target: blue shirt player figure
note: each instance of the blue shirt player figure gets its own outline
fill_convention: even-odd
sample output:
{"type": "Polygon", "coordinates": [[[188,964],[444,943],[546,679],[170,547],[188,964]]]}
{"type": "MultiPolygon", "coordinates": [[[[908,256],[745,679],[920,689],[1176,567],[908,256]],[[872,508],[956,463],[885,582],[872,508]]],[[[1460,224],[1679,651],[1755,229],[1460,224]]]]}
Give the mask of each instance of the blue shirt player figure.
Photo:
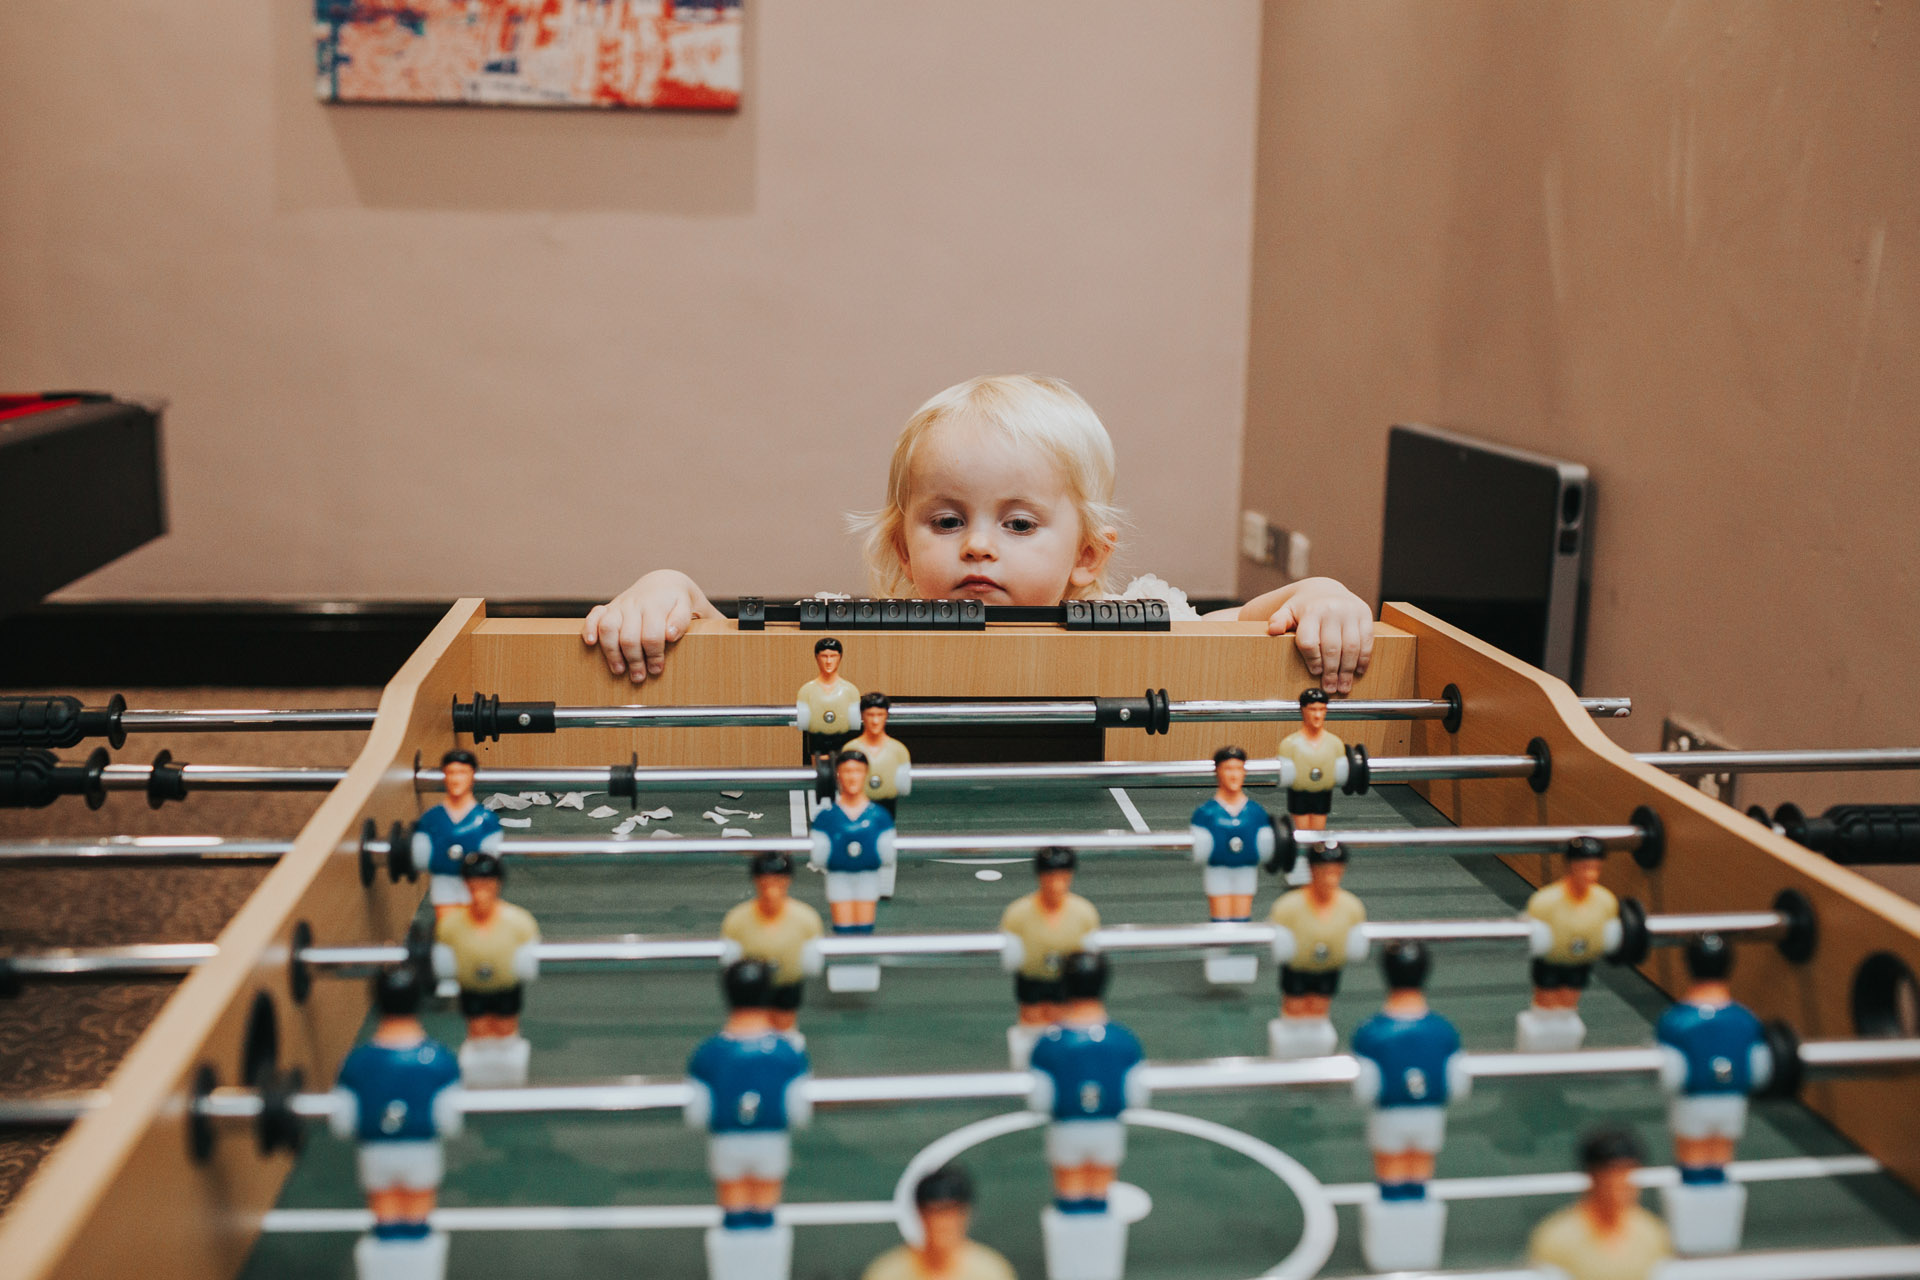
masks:
{"type": "Polygon", "coordinates": [[[441,761],[446,799],[425,812],[415,825],[411,846],[414,867],[430,875],[430,896],[437,920],[456,908],[464,908],[471,899],[463,873],[463,859],[472,850],[497,855],[505,832],[495,814],[476,801],[473,793],[477,760],[472,752],[458,749],[447,752],[441,761]]]}
{"type": "MultiPolygon", "coordinates": [[[[1208,901],[1209,919],[1214,922],[1244,922],[1251,919],[1258,868],[1274,851],[1276,837],[1270,813],[1248,797],[1245,788],[1247,754],[1241,747],[1228,745],[1215,752],[1213,759],[1217,790],[1190,818],[1194,858],[1203,868],[1203,888],[1208,901]]],[[[1213,983],[1244,983],[1256,980],[1257,958],[1212,951],[1206,959],[1206,977],[1213,983]]]]}
{"type": "Polygon", "coordinates": [[[1749,1009],[1733,1000],[1728,982],[1734,952],[1722,936],[1707,933],[1692,941],[1685,952],[1690,984],[1684,998],[1670,1007],[1656,1023],[1656,1040],[1663,1054],[1662,1083],[1669,1095],[1669,1125],[1681,1181],[1660,1192],[1674,1247],[1681,1253],[1729,1253],[1740,1247],[1746,1195],[1744,1187],[1728,1180],[1727,1169],[1746,1124],[1748,1095],[1768,1085],[1773,1073],[1772,1053],[1762,1023],[1749,1009]]]}
{"type": "Polygon", "coordinates": [[[1045,1152],[1053,1174],[1055,1201],[1041,1215],[1047,1267],[1050,1280],[1120,1280],[1124,1268],[1127,1220],[1109,1206],[1109,1191],[1125,1152],[1126,1135],[1122,1112],[1147,1105],[1148,1091],[1140,1068],[1144,1053],[1134,1033],[1108,1019],[1104,999],[1109,974],[1106,959],[1097,953],[1075,952],[1062,959],[1060,983],[1064,1000],[1058,1023],[1042,1034],[1031,1052],[1033,1088],[1029,1106],[1049,1118],[1045,1152]]]}
{"type": "MultiPolygon", "coordinates": [[[[834,757],[836,796],[812,820],[810,866],[826,873],[826,891],[833,933],[843,935],[872,934],[881,887],[881,869],[895,864],[895,828],[892,815],[868,797],[869,760],[860,750],[844,750],[834,757]]],[[[829,991],[876,991],[879,984],[879,967],[871,964],[829,966],[827,973],[829,991]]]]}
{"type": "Polygon", "coordinates": [[[722,1030],[699,1045],[687,1065],[691,1094],[686,1113],[689,1125],[709,1132],[709,1167],[723,1214],[722,1225],[707,1232],[706,1247],[710,1280],[782,1280],[790,1273],[792,1227],[776,1224],[774,1217],[790,1162],[789,1129],[806,1126],[812,1114],[806,1091],[809,1069],[808,1055],[774,1027],[775,970],[762,960],[740,960],[723,971],[722,984],[730,1012],[722,1030]]]}
{"type": "Polygon", "coordinates": [[[458,1133],[461,1127],[460,1080],[457,1059],[452,1049],[428,1037],[417,1015],[423,997],[418,973],[409,967],[383,971],[372,983],[379,1019],[370,1041],[355,1048],[342,1065],[335,1086],[331,1128],[340,1139],[358,1141],[358,1176],[375,1220],[372,1231],[358,1242],[354,1253],[358,1280],[439,1280],[446,1270],[447,1236],[429,1229],[443,1170],[441,1139],[458,1133]]]}
{"type": "Polygon", "coordinates": [[[1439,1266],[1444,1238],[1446,1206],[1426,1193],[1444,1137],[1447,1104],[1467,1096],[1471,1081],[1464,1068],[1459,1034],[1449,1021],[1429,1008],[1423,991],[1431,960],[1422,944],[1402,941],[1385,948],[1382,963],[1388,994],[1381,1011],[1357,1028],[1351,1042],[1359,1067],[1354,1087],[1357,1100],[1370,1108],[1367,1135],[1374,1156],[1376,1196],[1362,1204],[1362,1249],[1368,1265],[1378,1271],[1425,1270],[1439,1266]]]}

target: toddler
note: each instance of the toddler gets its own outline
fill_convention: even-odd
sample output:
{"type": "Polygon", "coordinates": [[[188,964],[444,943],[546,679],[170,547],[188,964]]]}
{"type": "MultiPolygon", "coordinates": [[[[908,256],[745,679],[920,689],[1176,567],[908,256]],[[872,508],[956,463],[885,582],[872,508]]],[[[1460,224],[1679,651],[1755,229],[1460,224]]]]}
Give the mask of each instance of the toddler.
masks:
{"type": "MultiPolygon", "coordinates": [[[[1112,441],[1090,406],[1064,382],[1035,375],[978,376],[935,395],[909,419],[895,444],[883,508],[853,517],[877,593],[887,597],[974,598],[991,604],[1040,605],[1113,594],[1107,571],[1119,538],[1120,513],[1112,500],[1116,469],[1112,441]]],[[[1346,693],[1370,663],[1374,626],[1370,607],[1336,580],[1307,577],[1208,618],[1267,621],[1270,635],[1291,634],[1308,668],[1330,693],[1346,693]]],[[[602,650],[609,670],[639,683],[662,672],[667,650],[694,618],[721,616],[696,582],[678,570],[655,570],[589,614],[582,627],[583,643],[602,650]]],[[[1175,617],[1196,617],[1182,593],[1151,576],[1131,582],[1122,597],[1168,599],[1175,617]]]]}

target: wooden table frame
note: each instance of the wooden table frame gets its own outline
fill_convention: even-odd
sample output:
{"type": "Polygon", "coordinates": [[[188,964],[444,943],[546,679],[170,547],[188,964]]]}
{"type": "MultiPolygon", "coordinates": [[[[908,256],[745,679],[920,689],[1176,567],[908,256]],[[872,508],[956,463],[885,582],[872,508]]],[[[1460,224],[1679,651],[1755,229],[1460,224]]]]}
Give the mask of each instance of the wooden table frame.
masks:
{"type": "MultiPolygon", "coordinates": [[[[484,601],[461,600],[389,683],[361,755],[218,940],[219,956],[186,978],[107,1083],[111,1102],[72,1128],[0,1222],[0,1278],[232,1276],[242,1267],[292,1165],[286,1153],[263,1158],[246,1126],[224,1124],[210,1160],[191,1158],[185,1110],[194,1075],[210,1066],[223,1084],[237,1083],[248,1012],[263,995],[276,1012],[280,1063],[301,1068],[310,1089],[328,1085],[364,1021],[368,999],[359,983],[317,982],[305,1003],[293,1000],[286,961],[294,927],[304,921],[321,944],[398,939],[418,908],[423,883],[359,883],[358,830],[368,817],[385,829],[420,812],[411,771],[455,744],[448,707],[478,690],[511,699],[608,706],[636,701],[631,685],[608,675],[569,621],[486,619],[484,601]]],[[[1416,610],[1389,605],[1378,633],[1373,670],[1354,687],[1355,698],[1438,698],[1450,682],[1464,693],[1465,717],[1457,734],[1432,721],[1340,725],[1339,733],[1383,754],[1519,753],[1536,736],[1553,749],[1553,785],[1542,795],[1517,778],[1424,784],[1430,800],[1458,824],[1625,822],[1637,806],[1651,805],[1667,825],[1668,859],[1650,874],[1622,855],[1609,858],[1605,883],[1661,912],[1761,909],[1790,886],[1815,903],[1820,934],[1814,959],[1797,967],[1766,946],[1743,947],[1734,990],[1764,1017],[1785,1017],[1808,1039],[1851,1037],[1850,986],[1867,956],[1886,952],[1920,972],[1920,908],[1787,841],[1632,758],[1604,737],[1567,687],[1416,610]]],[[[994,627],[991,634],[848,632],[844,673],[860,687],[943,697],[1122,697],[1165,686],[1175,698],[1289,698],[1311,683],[1292,645],[1270,639],[1259,624],[1197,622],[1160,634],[1069,633],[1048,628],[994,627]]],[[[757,633],[703,621],[677,647],[664,677],[645,684],[640,696],[655,705],[784,703],[811,673],[814,633],[781,626],[757,633]]],[[[763,729],[572,730],[481,745],[482,765],[607,765],[637,753],[643,763],[795,764],[793,732],[763,729]]],[[[1809,1087],[1804,1101],[1910,1185],[1920,1186],[1920,1081],[1890,1076],[1809,1087]]],[[[1282,725],[1177,725],[1164,737],[1109,730],[1106,754],[1113,759],[1197,758],[1232,738],[1256,754],[1273,754],[1282,725]]],[[[1648,975],[1672,992],[1682,979],[1671,951],[1650,960],[1648,975]]],[[[1544,857],[1508,859],[1535,883],[1552,874],[1544,857]]]]}

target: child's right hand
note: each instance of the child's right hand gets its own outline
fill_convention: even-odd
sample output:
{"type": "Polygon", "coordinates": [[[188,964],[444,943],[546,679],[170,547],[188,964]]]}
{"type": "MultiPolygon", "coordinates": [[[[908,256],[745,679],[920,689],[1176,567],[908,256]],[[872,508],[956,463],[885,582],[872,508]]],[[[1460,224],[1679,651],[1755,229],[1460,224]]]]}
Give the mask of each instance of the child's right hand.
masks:
{"type": "Polygon", "coordinates": [[[628,674],[635,685],[662,673],[668,646],[685,634],[691,619],[721,616],[693,579],[680,571],[664,570],[649,572],[607,604],[594,607],[583,623],[581,637],[586,647],[600,649],[612,675],[628,674]]]}

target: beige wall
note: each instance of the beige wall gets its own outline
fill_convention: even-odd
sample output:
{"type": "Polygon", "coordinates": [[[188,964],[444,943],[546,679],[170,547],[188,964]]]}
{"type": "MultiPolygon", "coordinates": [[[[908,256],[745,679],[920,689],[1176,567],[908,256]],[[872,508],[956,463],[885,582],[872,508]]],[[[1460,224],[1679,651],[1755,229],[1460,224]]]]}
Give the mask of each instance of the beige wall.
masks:
{"type": "MultiPolygon", "coordinates": [[[[1689,715],[1737,745],[1911,745],[1920,740],[1920,499],[1920,366],[1920,9],[1911,3],[1524,3],[1270,3],[1266,9],[1244,499],[1313,537],[1318,569],[1375,590],[1387,425],[1422,420],[1589,463],[1599,493],[1587,689],[1636,697],[1636,715],[1620,736],[1640,750],[1655,747],[1663,714],[1689,715]]],[[[1750,779],[1752,799],[1915,798],[1914,774],[1849,779],[1750,779]]],[[[1266,585],[1262,571],[1243,564],[1242,592],[1266,585]]]]}
{"type": "Polygon", "coordinates": [[[1035,368],[1069,378],[1105,416],[1122,456],[1122,497],[1136,520],[1134,561],[1200,593],[1228,591],[1243,407],[1260,14],[1256,0],[1216,0],[1182,15],[1156,0],[750,0],[744,111],[734,117],[320,106],[312,99],[310,0],[7,0],[0,11],[0,386],[80,385],[166,394],[173,534],[76,587],[73,597],[588,595],[613,592],[645,566],[679,565],[722,594],[861,587],[839,512],[877,501],[892,433],[922,398],[982,371],[1035,368]]]}

